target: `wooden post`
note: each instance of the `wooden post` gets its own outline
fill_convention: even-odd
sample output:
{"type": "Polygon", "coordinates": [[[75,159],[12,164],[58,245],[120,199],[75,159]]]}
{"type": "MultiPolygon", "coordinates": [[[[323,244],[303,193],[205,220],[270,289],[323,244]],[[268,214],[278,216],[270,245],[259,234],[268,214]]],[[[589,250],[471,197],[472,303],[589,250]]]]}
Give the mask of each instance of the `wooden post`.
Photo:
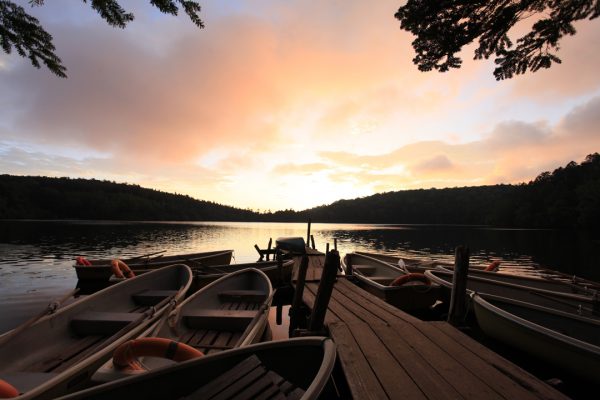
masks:
{"type": "Polygon", "coordinates": [[[258,252],[260,257],[258,261],[262,261],[263,259],[263,254],[257,244],[255,244],[254,247],[257,251],[258,252]]]}
{"type": "Polygon", "coordinates": [[[337,250],[337,238],[334,238],[334,250],[338,251],[337,250]]]}
{"type": "Polygon", "coordinates": [[[310,242],[311,233],[310,235],[311,229],[311,218],[309,218],[308,221],[307,235],[306,244],[308,246],[310,242]]]}
{"type": "Polygon", "coordinates": [[[276,325],[281,326],[282,324],[282,315],[283,305],[280,303],[279,302],[276,306],[276,325]]]}
{"type": "Polygon", "coordinates": [[[351,254],[347,254],[345,258],[346,271],[345,272],[346,276],[351,276],[353,275],[352,264],[352,256],[351,254]]]}
{"type": "Polygon", "coordinates": [[[297,328],[302,325],[305,326],[305,321],[301,320],[306,317],[306,307],[303,302],[303,294],[309,262],[309,258],[306,252],[303,256],[298,270],[292,305],[289,311],[290,319],[290,324],[289,329],[291,334],[297,328]]]}
{"type": "MultiPolygon", "coordinates": [[[[267,250],[271,250],[272,244],[272,238],[270,238],[268,244],[267,250]]],[[[266,261],[269,261],[270,259],[270,255],[267,251],[266,256],[266,261]]]]}
{"type": "Polygon", "coordinates": [[[448,322],[455,326],[465,325],[464,324],[467,312],[467,295],[466,295],[469,261],[470,252],[468,247],[458,246],[455,251],[455,260],[453,278],[453,284],[449,308],[448,322]]]}
{"type": "Polygon", "coordinates": [[[329,253],[329,245],[330,247],[329,242],[327,242],[326,245],[326,253],[325,251],[326,254],[329,253]]]}
{"type": "Polygon", "coordinates": [[[319,334],[323,330],[324,320],[335,282],[340,261],[339,253],[335,250],[334,250],[326,254],[326,256],[320,283],[318,288],[308,328],[310,332],[319,334]]]}
{"type": "Polygon", "coordinates": [[[284,285],[283,266],[283,258],[281,252],[279,248],[277,248],[276,251],[275,257],[277,261],[278,277],[278,287],[280,287],[284,285]]]}
{"type": "Polygon", "coordinates": [[[314,237],[313,235],[310,235],[311,242],[312,246],[310,246],[314,249],[316,249],[314,237]]]}

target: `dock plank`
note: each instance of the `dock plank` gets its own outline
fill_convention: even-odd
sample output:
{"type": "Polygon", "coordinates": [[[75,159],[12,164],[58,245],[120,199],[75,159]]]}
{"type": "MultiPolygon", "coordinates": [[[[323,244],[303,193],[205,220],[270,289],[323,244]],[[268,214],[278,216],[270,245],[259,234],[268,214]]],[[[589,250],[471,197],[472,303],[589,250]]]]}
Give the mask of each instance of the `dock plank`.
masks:
{"type": "Polygon", "coordinates": [[[448,324],[443,322],[434,321],[429,323],[429,325],[439,330],[448,336],[454,338],[458,345],[468,348],[490,366],[500,371],[505,375],[510,377],[522,387],[536,394],[537,398],[546,399],[561,399],[565,400],[569,398],[538,379],[534,376],[511,362],[495,353],[491,350],[448,324]]]}
{"type": "MultiPolygon", "coordinates": [[[[475,341],[445,322],[426,322],[410,315],[361,289],[343,277],[339,277],[335,285],[325,318],[326,327],[337,346],[340,364],[353,397],[357,399],[393,399],[398,398],[423,399],[495,399],[499,400],[520,399],[566,399],[566,396],[475,341]]],[[[303,300],[312,309],[318,288],[318,279],[324,263],[324,255],[311,254],[303,300]]],[[[299,257],[295,262],[299,266],[299,257]]]]}

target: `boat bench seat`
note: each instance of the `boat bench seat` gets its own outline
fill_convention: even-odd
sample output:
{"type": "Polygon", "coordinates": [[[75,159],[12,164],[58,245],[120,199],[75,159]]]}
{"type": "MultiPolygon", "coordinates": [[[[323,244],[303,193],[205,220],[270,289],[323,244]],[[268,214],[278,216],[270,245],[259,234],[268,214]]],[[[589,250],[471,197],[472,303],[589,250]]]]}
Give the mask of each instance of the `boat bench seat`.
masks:
{"type": "Polygon", "coordinates": [[[205,329],[231,331],[244,331],[245,329],[256,315],[256,311],[236,310],[194,310],[182,314],[183,322],[189,327],[195,329],[205,329]]]}
{"type": "Polygon", "coordinates": [[[294,400],[300,399],[304,395],[304,391],[274,372],[267,369],[256,355],[252,355],[245,359],[229,370],[223,373],[199,389],[183,398],[186,400],[214,400],[235,398],[241,400],[261,399],[294,400]]]}
{"type": "Polygon", "coordinates": [[[389,285],[393,280],[394,279],[388,276],[369,276],[368,278],[374,282],[375,282],[382,285],[389,285]]]}
{"type": "Polygon", "coordinates": [[[81,336],[98,335],[112,335],[129,324],[135,321],[143,315],[142,313],[108,312],[104,312],[86,311],[74,317],[71,321],[71,327],[75,333],[81,336]]]}
{"type": "Polygon", "coordinates": [[[259,290],[226,290],[218,293],[219,299],[224,302],[261,302],[265,300],[267,296],[266,292],[259,290]]]}
{"type": "Polygon", "coordinates": [[[376,271],[376,267],[375,267],[368,265],[363,265],[357,264],[359,265],[353,265],[352,267],[354,271],[358,271],[360,273],[365,276],[369,276],[373,275],[376,271]]]}
{"type": "Polygon", "coordinates": [[[166,298],[174,296],[179,292],[175,290],[145,290],[143,291],[132,295],[133,300],[137,305],[144,306],[152,306],[156,305],[166,298]]]}
{"type": "Polygon", "coordinates": [[[8,372],[0,373],[0,380],[3,380],[14,387],[22,393],[31,390],[58,375],[57,373],[47,372],[27,372],[16,371],[12,372],[8,372]]]}

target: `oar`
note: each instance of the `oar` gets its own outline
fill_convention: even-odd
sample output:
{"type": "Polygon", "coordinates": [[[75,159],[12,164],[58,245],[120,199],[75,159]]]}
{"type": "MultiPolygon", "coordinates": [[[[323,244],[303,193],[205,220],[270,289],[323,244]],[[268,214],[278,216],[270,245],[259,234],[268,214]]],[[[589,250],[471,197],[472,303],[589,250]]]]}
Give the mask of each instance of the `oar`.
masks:
{"type": "Polygon", "coordinates": [[[47,315],[52,314],[59,308],[62,303],[68,299],[76,294],[79,290],[79,287],[70,292],[59,299],[55,301],[50,302],[44,310],[39,314],[33,317],[16,328],[11,331],[0,337],[0,346],[4,344],[9,339],[18,334],[36,322],[43,317],[47,315]]]}
{"type": "Polygon", "coordinates": [[[589,312],[593,312],[593,310],[586,307],[585,307],[581,304],[576,305],[560,299],[547,294],[541,293],[539,292],[529,291],[530,294],[536,295],[544,298],[572,308],[575,309],[579,309],[584,310],[589,312]]]}
{"type": "Polygon", "coordinates": [[[272,291],[268,297],[261,305],[259,309],[256,314],[242,334],[240,338],[234,347],[239,347],[243,343],[246,338],[255,327],[260,320],[264,313],[268,311],[275,291],[272,291]]]}
{"type": "Polygon", "coordinates": [[[159,254],[165,253],[166,251],[167,250],[162,250],[164,251],[161,251],[150,253],[145,254],[133,257],[128,260],[129,261],[138,259],[142,258],[149,257],[159,254]]]}

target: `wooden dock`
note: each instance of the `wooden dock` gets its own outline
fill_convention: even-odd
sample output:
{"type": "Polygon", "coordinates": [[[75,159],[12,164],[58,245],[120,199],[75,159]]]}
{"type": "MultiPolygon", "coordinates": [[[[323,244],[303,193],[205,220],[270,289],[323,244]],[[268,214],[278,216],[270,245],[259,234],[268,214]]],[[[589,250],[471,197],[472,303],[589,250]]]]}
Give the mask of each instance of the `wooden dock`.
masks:
{"type": "MultiPolygon", "coordinates": [[[[428,322],[422,321],[390,305],[361,289],[341,276],[335,284],[325,319],[326,328],[336,344],[340,365],[353,398],[360,399],[567,399],[568,397],[464,334],[446,322],[428,322]]],[[[303,299],[311,309],[314,304],[325,256],[311,249],[303,299]]],[[[299,256],[296,260],[296,272],[301,260],[299,256]]]]}

